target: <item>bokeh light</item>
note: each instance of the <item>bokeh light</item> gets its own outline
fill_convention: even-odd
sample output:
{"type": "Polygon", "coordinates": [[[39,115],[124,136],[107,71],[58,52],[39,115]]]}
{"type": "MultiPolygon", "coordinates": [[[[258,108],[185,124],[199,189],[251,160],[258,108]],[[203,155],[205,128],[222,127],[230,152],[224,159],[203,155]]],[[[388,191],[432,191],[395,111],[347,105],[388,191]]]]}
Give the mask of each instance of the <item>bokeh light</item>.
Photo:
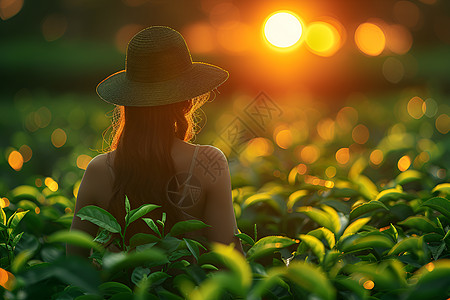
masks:
{"type": "Polygon", "coordinates": [[[355,142],[359,144],[365,144],[368,140],[370,135],[369,130],[366,126],[362,124],[358,124],[353,130],[352,133],[352,137],[355,142]]]}
{"type": "Polygon", "coordinates": [[[63,15],[59,14],[52,14],[45,17],[42,23],[42,32],[45,39],[46,40],[50,42],[58,39],[62,37],[66,31],[68,24],[67,18],[63,15]]]}
{"type": "Polygon", "coordinates": [[[287,11],[281,11],[275,13],[268,17],[268,18],[264,24],[264,36],[269,43],[276,47],[283,48],[287,48],[292,46],[296,44],[300,39],[303,31],[303,27],[300,20],[294,13],[287,11]]]}
{"type": "Polygon", "coordinates": [[[19,152],[15,150],[11,152],[8,157],[8,162],[11,167],[12,168],[16,171],[20,171],[22,169],[24,161],[23,157],[20,152],[19,152]]]}
{"type": "Polygon", "coordinates": [[[350,130],[357,123],[358,119],[358,113],[355,108],[348,106],[339,110],[336,117],[336,121],[340,128],[346,130],[350,130]]]}
{"type": "Polygon", "coordinates": [[[403,64],[398,58],[392,57],[388,57],[384,62],[382,68],[382,72],[387,81],[391,83],[398,83],[404,78],[405,74],[405,69],[403,64]]]}
{"type": "Polygon", "coordinates": [[[415,119],[419,119],[423,116],[425,111],[424,108],[424,101],[419,97],[415,96],[408,102],[407,107],[408,114],[415,119]]]}
{"type": "Polygon", "coordinates": [[[363,23],[358,26],[355,33],[355,40],[356,44],[361,51],[366,54],[370,56],[376,56],[380,55],[383,51],[385,47],[386,43],[386,38],[384,33],[380,27],[372,23],[363,23]]]}
{"type": "Polygon", "coordinates": [[[283,129],[285,130],[280,130],[276,135],[275,140],[277,144],[280,148],[285,149],[289,148],[292,144],[293,140],[291,131],[288,129],[283,129]]]}
{"type": "Polygon", "coordinates": [[[413,38],[411,32],[404,26],[398,24],[394,24],[386,27],[386,47],[391,51],[396,54],[403,55],[407,53],[411,49],[413,42],[413,38]]]}
{"type": "Polygon", "coordinates": [[[22,145],[19,149],[19,151],[23,158],[24,163],[30,161],[30,160],[32,156],[32,149],[27,145],[22,145]]]}
{"type": "Polygon", "coordinates": [[[446,114],[440,114],[436,120],[435,125],[437,130],[442,134],[446,134],[449,132],[450,128],[450,117],[446,114]]]}
{"type": "Polygon", "coordinates": [[[51,136],[51,141],[53,145],[57,148],[59,148],[63,146],[66,142],[67,140],[67,136],[64,130],[60,128],[58,128],[54,130],[51,136]]]}
{"type": "Polygon", "coordinates": [[[335,123],[332,119],[328,118],[325,118],[320,121],[317,126],[317,131],[320,137],[325,140],[329,141],[333,140],[335,132],[335,123]]]}
{"type": "Polygon", "coordinates": [[[425,107],[424,112],[425,110],[425,115],[430,118],[435,116],[438,111],[438,106],[435,100],[431,98],[427,98],[424,103],[425,107]]]}
{"type": "Polygon", "coordinates": [[[402,172],[407,170],[411,165],[411,158],[409,156],[405,155],[400,158],[397,165],[399,170],[402,171],[402,172]]]}
{"type": "Polygon", "coordinates": [[[336,175],[337,171],[335,167],[334,166],[330,166],[326,168],[325,173],[328,178],[332,178],[336,175]]]}
{"type": "Polygon", "coordinates": [[[23,0],[0,0],[0,18],[5,21],[11,18],[20,12],[23,6],[24,2],[23,0]]]}
{"type": "Polygon", "coordinates": [[[363,286],[364,288],[369,290],[374,288],[374,284],[375,285],[373,281],[371,280],[366,280],[363,284],[363,286]]]}
{"type": "Polygon", "coordinates": [[[344,165],[344,164],[348,163],[349,159],[350,159],[350,155],[349,148],[342,148],[338,150],[335,155],[336,161],[340,164],[344,165]]]}
{"type": "Polygon", "coordinates": [[[326,22],[318,21],[320,22],[314,22],[309,24],[306,30],[305,35],[305,40],[306,44],[310,50],[314,53],[318,55],[327,57],[332,55],[338,50],[340,46],[340,42],[341,38],[337,29],[332,25],[326,22]]]}
{"type": "Polygon", "coordinates": [[[77,157],[77,159],[76,163],[78,168],[85,170],[87,167],[89,163],[92,159],[93,158],[88,155],[82,154],[77,157]]]}
{"type": "Polygon", "coordinates": [[[372,151],[370,155],[370,162],[375,165],[377,165],[381,164],[384,158],[384,155],[382,151],[378,149],[376,149],[372,151]]]}
{"type": "Polygon", "coordinates": [[[320,154],[320,149],[315,145],[310,145],[306,146],[301,149],[300,156],[303,162],[307,164],[309,164],[313,163],[319,158],[320,154]]]}
{"type": "Polygon", "coordinates": [[[273,146],[271,142],[268,139],[260,137],[261,138],[255,138],[249,141],[246,151],[249,157],[254,157],[267,156],[272,154],[273,152],[273,146]]]}
{"type": "Polygon", "coordinates": [[[397,1],[394,5],[393,9],[393,13],[394,17],[397,22],[406,26],[410,28],[417,28],[419,24],[421,17],[421,13],[419,7],[414,3],[410,1],[406,1],[402,0],[403,1],[397,1]]]}
{"type": "Polygon", "coordinates": [[[50,177],[46,177],[48,178],[45,178],[44,182],[46,186],[47,186],[50,191],[55,192],[58,190],[58,184],[55,180],[50,177]]]}

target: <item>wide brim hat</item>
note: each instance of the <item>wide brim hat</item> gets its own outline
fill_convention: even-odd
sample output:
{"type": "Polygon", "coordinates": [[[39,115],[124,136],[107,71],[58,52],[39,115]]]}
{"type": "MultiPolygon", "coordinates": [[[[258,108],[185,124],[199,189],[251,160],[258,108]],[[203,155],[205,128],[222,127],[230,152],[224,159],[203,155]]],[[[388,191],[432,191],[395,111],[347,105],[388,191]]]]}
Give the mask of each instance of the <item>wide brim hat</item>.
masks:
{"type": "Polygon", "coordinates": [[[164,26],[151,26],[137,33],[129,42],[127,48],[125,69],[111,75],[97,85],[97,93],[103,100],[109,103],[126,106],[154,106],[175,103],[191,99],[204,94],[215,89],[227,80],[229,75],[227,71],[217,66],[202,62],[193,62],[190,52],[182,35],[174,29],[164,26]]]}

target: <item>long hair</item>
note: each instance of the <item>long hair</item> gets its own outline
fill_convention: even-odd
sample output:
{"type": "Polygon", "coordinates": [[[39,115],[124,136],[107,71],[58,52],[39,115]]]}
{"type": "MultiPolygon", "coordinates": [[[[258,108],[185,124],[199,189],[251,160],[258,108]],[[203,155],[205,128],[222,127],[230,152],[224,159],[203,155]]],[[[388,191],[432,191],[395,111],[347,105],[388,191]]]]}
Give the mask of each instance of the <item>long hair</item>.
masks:
{"type": "MultiPolygon", "coordinates": [[[[125,194],[129,199],[133,210],[143,204],[150,203],[160,205],[167,214],[167,222],[169,226],[177,221],[181,215],[180,209],[173,206],[167,199],[165,188],[169,180],[175,173],[171,152],[174,137],[187,141],[191,141],[200,129],[197,125],[197,110],[210,98],[210,92],[186,101],[167,105],[139,107],[123,106],[116,106],[113,117],[110,147],[108,151],[115,151],[114,161],[110,163],[114,171],[113,195],[108,209],[124,227],[125,206],[124,204],[125,194]]],[[[135,234],[131,224],[127,236],[135,234]]]]}

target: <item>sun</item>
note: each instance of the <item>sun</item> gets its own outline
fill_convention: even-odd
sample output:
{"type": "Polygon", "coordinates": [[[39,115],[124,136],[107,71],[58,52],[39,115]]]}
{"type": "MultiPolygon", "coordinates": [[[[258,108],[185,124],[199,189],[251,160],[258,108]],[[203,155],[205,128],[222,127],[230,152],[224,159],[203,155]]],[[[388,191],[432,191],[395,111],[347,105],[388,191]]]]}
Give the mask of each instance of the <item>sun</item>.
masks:
{"type": "Polygon", "coordinates": [[[299,17],[293,13],[289,11],[279,11],[270,15],[266,20],[264,24],[264,36],[267,41],[272,45],[280,49],[286,49],[296,45],[299,41],[302,35],[303,31],[303,27],[299,17]]]}

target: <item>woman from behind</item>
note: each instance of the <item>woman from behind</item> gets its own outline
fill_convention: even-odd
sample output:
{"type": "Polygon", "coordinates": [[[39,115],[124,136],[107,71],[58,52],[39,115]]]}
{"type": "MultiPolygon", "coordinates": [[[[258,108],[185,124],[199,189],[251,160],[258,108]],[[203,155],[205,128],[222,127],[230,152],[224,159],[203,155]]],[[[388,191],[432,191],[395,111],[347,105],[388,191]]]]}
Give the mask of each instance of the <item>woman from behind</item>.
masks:
{"type": "MultiPolygon", "coordinates": [[[[232,202],[230,175],[225,155],[217,148],[207,145],[197,145],[189,143],[195,136],[195,112],[209,99],[211,92],[228,78],[228,72],[216,66],[193,61],[182,35],[169,27],[155,26],[143,30],[132,38],[127,48],[126,69],[109,76],[98,85],[97,92],[103,100],[116,105],[113,123],[113,137],[109,152],[95,157],[87,167],[78,192],[74,217],[71,229],[82,230],[95,237],[99,227],[81,219],[75,214],[83,207],[93,205],[103,208],[112,214],[123,228],[125,212],[125,194],[129,199],[132,209],[148,203],[162,206],[147,214],[147,218],[160,219],[163,212],[167,215],[166,226],[168,230],[177,222],[189,219],[198,219],[211,226],[195,235],[203,235],[209,242],[234,243],[236,248],[242,252],[240,241],[234,235],[237,229],[232,202]]],[[[138,220],[130,225],[125,236],[126,245],[135,233],[153,233],[144,221],[138,220]]],[[[89,251],[68,244],[66,253],[89,257],[89,251]]],[[[114,245],[110,245],[111,252],[123,250],[114,245]]]]}

